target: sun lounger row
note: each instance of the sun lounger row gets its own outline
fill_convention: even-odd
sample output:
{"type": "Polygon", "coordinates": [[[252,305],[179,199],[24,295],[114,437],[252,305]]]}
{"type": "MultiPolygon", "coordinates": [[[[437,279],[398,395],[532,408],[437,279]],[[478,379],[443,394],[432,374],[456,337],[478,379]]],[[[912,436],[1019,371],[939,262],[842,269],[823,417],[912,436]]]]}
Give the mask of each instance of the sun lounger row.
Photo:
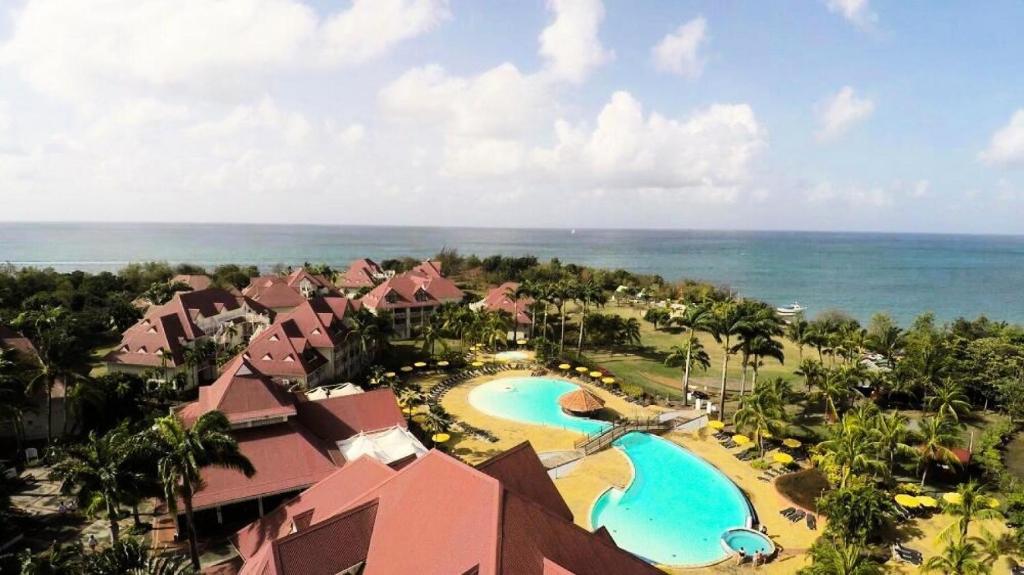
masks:
{"type": "Polygon", "coordinates": [[[789,520],[794,523],[798,522],[804,519],[808,515],[805,511],[790,507],[780,512],[781,515],[789,520]]]}

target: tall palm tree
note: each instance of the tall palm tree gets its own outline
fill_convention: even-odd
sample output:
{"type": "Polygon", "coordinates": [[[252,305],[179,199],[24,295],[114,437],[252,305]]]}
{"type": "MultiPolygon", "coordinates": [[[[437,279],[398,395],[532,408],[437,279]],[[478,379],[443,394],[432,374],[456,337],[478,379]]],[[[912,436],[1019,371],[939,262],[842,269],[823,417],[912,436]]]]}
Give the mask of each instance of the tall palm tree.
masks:
{"type": "Polygon", "coordinates": [[[948,377],[943,384],[933,387],[930,395],[926,396],[925,401],[927,408],[936,412],[937,416],[959,422],[959,414],[970,412],[971,406],[962,386],[948,377]]]}
{"type": "Polygon", "coordinates": [[[906,342],[905,333],[897,326],[893,324],[883,326],[879,330],[870,332],[865,340],[865,347],[869,350],[879,354],[885,358],[890,368],[895,366],[897,357],[904,347],[906,342]]]}
{"type": "Polygon", "coordinates": [[[754,393],[740,398],[740,405],[733,417],[734,424],[739,431],[750,431],[756,442],[760,454],[764,453],[764,441],[765,435],[782,436],[786,425],[786,414],[781,400],[767,393],[754,393]]]}
{"type": "Polygon", "coordinates": [[[888,462],[888,476],[892,478],[897,460],[901,456],[910,456],[915,453],[911,444],[914,439],[914,435],[907,426],[909,420],[901,414],[895,412],[891,414],[880,413],[874,418],[872,428],[875,442],[881,454],[888,462]]]}
{"type": "Polygon", "coordinates": [[[706,371],[710,366],[710,361],[697,336],[697,332],[707,332],[710,328],[712,317],[712,310],[710,305],[694,303],[688,305],[680,316],[672,321],[686,330],[686,335],[684,340],[685,354],[683,365],[683,374],[682,389],[685,405],[687,401],[691,367],[696,359],[697,365],[703,366],[706,371]],[[704,355],[695,357],[695,353],[704,355]]]}
{"type": "Polygon", "coordinates": [[[921,569],[922,573],[938,572],[944,575],[986,575],[991,573],[991,568],[983,559],[982,553],[973,539],[961,536],[956,539],[949,539],[946,546],[940,555],[932,556],[923,564],[921,569]]]}
{"type": "Polygon", "coordinates": [[[813,359],[803,359],[794,374],[804,377],[807,392],[810,392],[812,388],[818,386],[825,376],[825,368],[821,362],[813,359]]]}
{"type": "Polygon", "coordinates": [[[710,357],[704,348],[702,343],[697,338],[688,343],[686,347],[676,345],[671,347],[664,361],[665,365],[670,366],[682,366],[683,370],[682,391],[684,399],[684,404],[688,401],[687,398],[689,394],[689,382],[691,370],[696,367],[702,371],[705,371],[711,367],[710,357]]]}
{"type": "Polygon", "coordinates": [[[883,568],[868,555],[860,545],[843,543],[828,537],[823,537],[811,549],[810,553],[813,561],[812,565],[799,572],[803,575],[880,575],[884,572],[883,568]]]}
{"type": "Polygon", "coordinates": [[[959,518],[956,523],[950,525],[947,531],[957,526],[960,538],[966,538],[970,523],[976,519],[982,520],[1002,518],[1002,512],[990,506],[991,497],[987,496],[985,486],[972,480],[959,485],[956,492],[959,496],[959,503],[947,505],[947,510],[950,514],[959,518]]]}
{"type": "Polygon", "coordinates": [[[579,329],[577,351],[577,359],[582,355],[584,330],[589,309],[592,304],[599,306],[603,305],[607,300],[603,290],[597,283],[591,280],[580,284],[576,292],[576,297],[582,304],[579,329]]]}
{"type": "Polygon", "coordinates": [[[788,324],[785,329],[785,335],[798,349],[798,362],[803,363],[803,349],[809,342],[808,338],[809,330],[809,323],[801,317],[797,317],[788,324]]]}
{"type": "Polygon", "coordinates": [[[737,343],[733,350],[741,354],[741,379],[740,396],[745,393],[747,374],[750,359],[754,354],[753,346],[761,345],[763,352],[776,353],[781,357],[782,351],[781,344],[777,344],[777,352],[768,348],[772,346],[765,341],[782,334],[782,322],[775,310],[763,302],[751,300],[746,300],[739,303],[739,307],[746,319],[743,326],[739,331],[737,343]]]}
{"type": "Polygon", "coordinates": [[[726,394],[727,371],[730,357],[734,352],[732,341],[748,327],[749,319],[736,301],[726,301],[715,304],[712,309],[712,315],[708,323],[708,331],[717,343],[721,344],[723,353],[719,407],[719,416],[723,421],[725,417],[724,407],[726,394]]]}
{"type": "Polygon", "coordinates": [[[52,478],[61,482],[61,491],[67,494],[76,493],[80,508],[93,515],[102,509],[106,513],[112,542],[118,540],[120,509],[121,504],[132,500],[132,488],[145,482],[145,474],[132,462],[139,454],[143,445],[123,426],[100,436],[94,432],[90,433],[85,443],[76,445],[69,445],[60,450],[59,457],[50,474],[52,478]]]}
{"type": "Polygon", "coordinates": [[[563,281],[552,287],[552,295],[560,320],[559,357],[563,356],[564,352],[565,322],[565,306],[568,301],[574,299],[577,291],[577,282],[563,281]]]}
{"type": "Polygon", "coordinates": [[[172,515],[176,515],[179,496],[184,507],[191,562],[196,569],[200,568],[196,533],[192,507],[193,494],[201,485],[201,472],[204,467],[215,466],[238,470],[250,478],[256,471],[249,460],[240,452],[237,443],[230,433],[231,428],[227,419],[221,412],[211,411],[201,416],[188,428],[174,414],[157,419],[151,431],[149,439],[157,465],[158,475],[163,486],[165,500],[172,515]]]}
{"type": "Polygon", "coordinates": [[[752,376],[751,389],[756,390],[758,377],[763,358],[773,358],[781,364],[785,363],[785,358],[782,344],[777,340],[765,334],[760,334],[751,338],[748,342],[748,348],[751,358],[752,376]]]}
{"type": "Polygon", "coordinates": [[[15,453],[21,453],[24,439],[24,414],[34,408],[28,399],[25,393],[24,370],[15,350],[11,349],[0,349],[0,421],[7,421],[14,433],[15,444],[15,453]]]}
{"type": "Polygon", "coordinates": [[[852,475],[859,475],[877,472],[884,468],[884,463],[878,459],[878,453],[877,446],[868,432],[857,423],[846,424],[846,420],[852,418],[844,418],[844,425],[833,426],[830,438],[820,443],[817,448],[822,458],[837,467],[840,471],[840,488],[845,488],[852,475]]]}
{"type": "Polygon", "coordinates": [[[960,462],[952,449],[959,444],[960,438],[953,424],[948,420],[937,417],[923,417],[919,423],[920,444],[918,448],[921,459],[922,473],[921,486],[925,484],[930,463],[945,462],[956,465],[960,462]]]}
{"type": "Polygon", "coordinates": [[[843,369],[826,369],[819,383],[819,392],[824,400],[825,408],[825,414],[830,423],[834,423],[839,417],[839,408],[854,394],[850,388],[849,378],[843,369]]]}

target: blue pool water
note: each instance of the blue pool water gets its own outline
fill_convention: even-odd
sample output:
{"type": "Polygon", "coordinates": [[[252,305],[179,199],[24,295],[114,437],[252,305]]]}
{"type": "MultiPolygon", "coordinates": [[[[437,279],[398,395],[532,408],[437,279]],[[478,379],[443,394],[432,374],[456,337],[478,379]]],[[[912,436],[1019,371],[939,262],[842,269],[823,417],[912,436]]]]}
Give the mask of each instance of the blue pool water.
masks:
{"type": "Polygon", "coordinates": [[[728,547],[737,552],[742,549],[748,558],[759,552],[763,555],[770,555],[774,552],[775,546],[767,537],[757,532],[745,529],[736,529],[725,533],[722,538],[728,547]]]}
{"type": "Polygon", "coordinates": [[[710,563],[726,558],[729,554],[721,544],[723,534],[731,528],[748,526],[751,516],[745,496],[725,475],[699,457],[671,442],[645,433],[629,433],[613,444],[628,456],[634,467],[634,479],[625,491],[613,488],[605,492],[594,504],[590,521],[593,527],[606,526],[618,545],[653,562],[672,565],[696,565],[710,563]]]}
{"type": "Polygon", "coordinates": [[[503,378],[480,385],[470,392],[469,401],[476,408],[493,416],[561,428],[585,434],[597,433],[610,425],[605,422],[572,416],[563,412],[558,404],[558,399],[561,395],[579,389],[576,385],[563,380],[538,377],[523,377],[521,378],[503,378]]]}

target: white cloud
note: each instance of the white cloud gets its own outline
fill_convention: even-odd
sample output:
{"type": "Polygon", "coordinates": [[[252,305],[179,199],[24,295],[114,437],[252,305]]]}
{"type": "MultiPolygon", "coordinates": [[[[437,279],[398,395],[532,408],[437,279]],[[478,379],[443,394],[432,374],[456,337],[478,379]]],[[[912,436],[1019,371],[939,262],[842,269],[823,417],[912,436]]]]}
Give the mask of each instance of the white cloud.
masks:
{"type": "Polygon", "coordinates": [[[987,148],[980,153],[979,157],[984,163],[995,166],[1015,166],[1024,165],[1024,109],[1018,109],[1012,116],[1009,122],[993,134],[987,148]]]}
{"type": "Polygon", "coordinates": [[[927,179],[917,180],[907,193],[912,199],[921,199],[929,196],[930,192],[930,183],[927,179]]]}
{"type": "Polygon", "coordinates": [[[603,47],[598,36],[599,27],[604,17],[604,8],[601,0],[548,0],[548,8],[555,13],[555,20],[543,30],[539,37],[540,46],[539,52],[546,59],[549,72],[557,78],[576,83],[582,82],[594,70],[612,59],[614,54],[603,47]]]}
{"type": "Polygon", "coordinates": [[[853,208],[885,208],[893,205],[895,201],[891,190],[883,186],[863,187],[854,185],[844,186],[836,185],[830,182],[820,182],[805,192],[805,196],[808,201],[814,203],[825,203],[834,204],[839,202],[853,208]]]}
{"type": "Polygon", "coordinates": [[[872,26],[877,20],[877,14],[873,12],[870,6],[870,0],[825,0],[829,10],[840,15],[850,22],[860,27],[865,28],[872,26]]]}
{"type": "Polygon", "coordinates": [[[822,140],[828,140],[833,139],[841,135],[857,124],[871,116],[875,108],[874,102],[869,98],[856,96],[852,87],[846,85],[837,93],[827,99],[819,105],[818,115],[819,127],[818,137],[822,140]]]}
{"type": "Polygon", "coordinates": [[[698,17],[678,27],[674,32],[667,35],[656,45],[652,49],[652,58],[657,69],[674,74],[690,78],[698,78],[702,72],[705,64],[705,59],[700,56],[699,49],[707,42],[707,23],[703,17],[698,17]]]}
{"type": "Polygon", "coordinates": [[[382,54],[392,45],[432,29],[449,14],[445,0],[355,0],[348,8],[321,20],[310,7],[298,0],[108,0],[92,2],[73,0],[31,0],[14,15],[12,36],[0,49],[0,65],[11,65],[40,92],[77,101],[101,89],[150,89],[215,81],[230,84],[248,76],[315,62],[337,65],[354,64],[382,54]]]}

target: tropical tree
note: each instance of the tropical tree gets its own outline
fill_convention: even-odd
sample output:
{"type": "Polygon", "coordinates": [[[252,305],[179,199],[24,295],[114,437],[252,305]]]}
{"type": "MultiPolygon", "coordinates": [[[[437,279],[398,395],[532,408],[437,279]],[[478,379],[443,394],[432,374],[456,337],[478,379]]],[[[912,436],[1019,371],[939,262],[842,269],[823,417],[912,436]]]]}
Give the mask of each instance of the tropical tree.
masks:
{"type": "Polygon", "coordinates": [[[577,352],[578,359],[582,354],[584,335],[584,328],[586,324],[586,319],[591,305],[602,306],[607,300],[602,288],[595,281],[587,281],[577,285],[574,296],[581,304],[581,313],[579,325],[577,352]]]}
{"type": "Polygon", "coordinates": [[[938,417],[958,421],[961,414],[970,412],[971,406],[961,386],[948,377],[941,385],[933,386],[930,395],[926,396],[925,401],[927,408],[935,412],[938,417]]]}
{"type": "Polygon", "coordinates": [[[809,393],[812,388],[818,386],[825,376],[826,370],[823,364],[819,361],[812,359],[803,359],[795,372],[796,375],[804,377],[806,389],[809,393]]]}
{"type": "Polygon", "coordinates": [[[61,543],[53,542],[46,550],[40,553],[33,555],[30,549],[26,548],[18,555],[20,575],[70,575],[82,572],[84,552],[80,543],[61,543]]]}
{"type": "Polygon", "coordinates": [[[256,472],[251,463],[239,450],[237,443],[230,433],[231,428],[227,419],[221,412],[212,411],[201,415],[189,428],[173,414],[157,419],[149,435],[150,447],[157,463],[158,475],[163,486],[165,500],[172,515],[177,515],[179,497],[184,507],[191,562],[195,569],[200,567],[192,503],[194,493],[201,486],[201,470],[213,466],[235,469],[250,477],[256,472]]]}
{"type": "Polygon", "coordinates": [[[25,393],[24,372],[24,367],[13,349],[0,349],[0,421],[7,421],[14,433],[16,453],[22,453],[22,446],[24,438],[24,414],[34,408],[25,393]]]}
{"type": "Polygon", "coordinates": [[[948,420],[937,417],[923,417],[919,423],[919,434],[921,442],[918,449],[921,460],[922,473],[921,486],[925,483],[930,463],[945,462],[956,466],[960,462],[952,449],[960,444],[960,437],[954,424],[948,420]]]}
{"type": "Polygon", "coordinates": [[[133,500],[133,491],[145,482],[146,476],[132,461],[140,455],[143,446],[124,425],[103,435],[91,432],[84,443],[66,446],[59,451],[58,458],[50,473],[51,478],[61,482],[62,493],[76,495],[80,507],[92,516],[102,509],[106,514],[112,541],[118,541],[119,529],[120,506],[133,500]]]}
{"type": "Polygon", "coordinates": [[[840,408],[845,407],[846,402],[853,394],[850,385],[849,374],[843,369],[830,368],[825,370],[819,384],[819,392],[824,401],[825,414],[829,421],[833,423],[838,420],[840,408]]]}
{"type": "Polygon", "coordinates": [[[785,362],[783,347],[779,341],[765,334],[760,334],[751,338],[747,343],[747,347],[751,358],[750,362],[752,369],[751,389],[756,390],[759,372],[760,367],[763,365],[762,358],[771,358],[776,360],[781,364],[785,362]]]}
{"type": "Polygon", "coordinates": [[[726,301],[714,304],[707,326],[707,330],[722,347],[723,355],[719,404],[719,416],[724,420],[725,415],[724,408],[726,393],[727,372],[730,357],[734,352],[732,341],[748,328],[749,317],[736,301],[726,301]]]}
{"type": "Polygon", "coordinates": [[[888,463],[888,477],[893,476],[897,459],[903,456],[913,456],[916,452],[911,444],[915,437],[907,426],[909,421],[906,417],[895,412],[890,414],[880,413],[872,420],[871,431],[876,445],[881,455],[888,463]]]}
{"type": "Polygon", "coordinates": [[[817,510],[828,518],[827,535],[846,542],[861,544],[877,539],[894,515],[895,507],[890,495],[871,484],[862,482],[856,485],[830,490],[817,500],[817,510]]]}
{"type": "Polygon", "coordinates": [[[825,462],[838,470],[840,489],[846,487],[852,475],[870,474],[883,470],[885,465],[878,457],[877,446],[868,431],[851,418],[845,417],[842,425],[831,426],[830,438],[817,445],[818,457],[825,462]]]}
{"type": "Polygon", "coordinates": [[[984,485],[972,480],[958,485],[956,493],[958,494],[957,503],[953,504],[947,504],[946,511],[959,519],[944,531],[951,532],[952,528],[956,526],[960,539],[967,537],[969,526],[972,521],[977,520],[995,519],[1002,518],[1002,513],[990,504],[992,500],[986,493],[986,489],[984,485]]]}
{"type": "Polygon", "coordinates": [[[84,557],[83,575],[194,575],[198,572],[189,564],[187,557],[172,554],[156,555],[152,554],[148,546],[139,538],[127,537],[114,542],[111,546],[84,557]]]}
{"type": "Polygon", "coordinates": [[[698,332],[707,332],[711,329],[712,315],[712,307],[706,304],[694,303],[687,305],[682,314],[672,321],[684,329],[686,334],[684,339],[685,357],[683,363],[683,378],[682,387],[684,402],[688,401],[690,372],[693,365],[702,366],[705,370],[710,368],[710,360],[697,336],[698,332]]]}
{"type": "Polygon", "coordinates": [[[656,331],[660,325],[667,325],[671,320],[671,315],[668,309],[661,307],[654,307],[646,310],[643,316],[644,320],[652,324],[652,325],[656,331]]]}
{"type": "Polygon", "coordinates": [[[922,566],[921,571],[925,573],[937,572],[946,575],[986,575],[991,573],[991,566],[985,562],[982,552],[974,539],[960,536],[955,539],[947,538],[947,544],[941,554],[929,558],[922,566]]]}
{"type": "Polygon", "coordinates": [[[673,367],[679,366],[683,367],[682,390],[685,403],[689,394],[689,382],[691,370],[695,367],[704,372],[711,367],[710,358],[699,339],[694,339],[688,342],[685,347],[676,345],[671,347],[664,361],[665,365],[673,367]]]}
{"type": "Polygon", "coordinates": [[[809,343],[808,334],[809,336],[809,323],[802,317],[797,317],[789,322],[785,328],[785,335],[793,344],[797,346],[798,352],[798,360],[801,364],[804,360],[803,355],[803,350],[809,343]]]}
{"type": "Polygon", "coordinates": [[[810,549],[812,564],[798,572],[802,575],[881,575],[884,571],[881,565],[874,560],[861,545],[844,543],[829,537],[821,537],[810,549]]]}
{"type": "Polygon", "coordinates": [[[558,312],[560,321],[559,350],[559,356],[563,356],[564,352],[565,323],[566,319],[565,312],[565,306],[568,301],[575,298],[577,287],[576,282],[562,281],[552,286],[550,295],[558,312]]]}
{"type": "Polygon", "coordinates": [[[766,433],[775,436],[783,436],[786,425],[786,414],[783,401],[772,394],[766,393],[754,393],[740,398],[740,405],[733,417],[734,424],[739,431],[750,431],[757,443],[759,455],[764,453],[764,440],[766,433]]]}
{"type": "Polygon", "coordinates": [[[890,368],[895,366],[898,355],[903,351],[906,343],[905,334],[887,314],[875,314],[868,328],[864,344],[867,349],[884,357],[890,368]]]}
{"type": "Polygon", "coordinates": [[[436,344],[440,342],[442,349],[446,351],[448,347],[443,336],[443,328],[442,330],[443,321],[441,317],[437,315],[433,315],[424,325],[420,335],[423,341],[422,350],[434,357],[436,344]]]}

